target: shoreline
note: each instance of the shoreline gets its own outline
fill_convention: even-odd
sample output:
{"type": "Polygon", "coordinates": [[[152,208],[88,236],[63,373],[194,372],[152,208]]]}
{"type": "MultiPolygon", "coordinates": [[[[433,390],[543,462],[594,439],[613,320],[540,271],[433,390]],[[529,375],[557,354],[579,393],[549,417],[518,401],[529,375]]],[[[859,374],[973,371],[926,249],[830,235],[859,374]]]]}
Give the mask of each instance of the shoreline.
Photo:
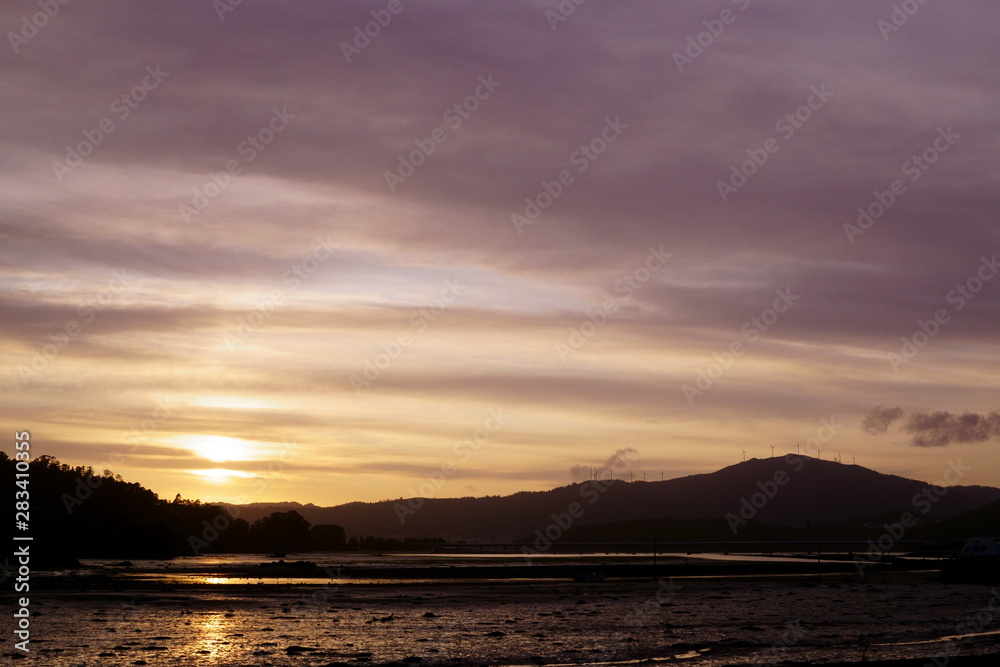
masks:
{"type": "Polygon", "coordinates": [[[32,578],[32,588],[41,591],[115,589],[197,588],[317,585],[474,585],[478,583],[497,585],[572,583],[582,586],[600,587],[608,584],[676,579],[721,579],[758,581],[772,579],[792,579],[803,581],[853,580],[909,577],[918,582],[938,583],[939,569],[928,563],[916,562],[873,565],[862,574],[851,562],[732,562],[699,560],[695,562],[671,562],[657,565],[628,563],[499,565],[423,566],[374,565],[325,567],[261,566],[242,567],[207,565],[156,568],[110,567],[35,572],[32,578]],[[573,582],[575,576],[596,572],[605,577],[605,581],[573,582]]]}

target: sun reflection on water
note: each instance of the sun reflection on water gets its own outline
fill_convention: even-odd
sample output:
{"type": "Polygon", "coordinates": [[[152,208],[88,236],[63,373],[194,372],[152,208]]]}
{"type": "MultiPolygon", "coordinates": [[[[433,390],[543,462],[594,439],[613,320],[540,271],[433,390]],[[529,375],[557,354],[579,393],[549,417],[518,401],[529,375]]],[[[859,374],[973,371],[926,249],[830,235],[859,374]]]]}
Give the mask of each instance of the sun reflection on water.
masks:
{"type": "Polygon", "coordinates": [[[192,625],[198,633],[197,638],[193,641],[195,653],[209,658],[214,662],[224,660],[232,650],[231,638],[234,634],[238,634],[236,625],[231,618],[231,614],[212,612],[201,618],[193,620],[192,625]]]}

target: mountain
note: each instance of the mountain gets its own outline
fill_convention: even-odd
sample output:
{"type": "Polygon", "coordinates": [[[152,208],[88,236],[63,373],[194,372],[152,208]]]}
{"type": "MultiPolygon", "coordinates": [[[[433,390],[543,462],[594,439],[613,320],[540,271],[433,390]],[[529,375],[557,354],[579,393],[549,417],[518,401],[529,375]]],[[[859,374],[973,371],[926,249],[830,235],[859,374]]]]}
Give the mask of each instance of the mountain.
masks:
{"type": "Polygon", "coordinates": [[[878,515],[897,515],[907,510],[923,518],[942,518],[967,512],[1000,500],[1000,489],[981,486],[952,486],[937,496],[926,482],[881,473],[862,467],[791,454],[784,457],[750,460],[709,473],[656,482],[590,481],[539,492],[521,492],[508,496],[408,499],[367,503],[356,502],[332,507],[286,503],[260,503],[232,507],[235,514],[251,522],[272,512],[294,509],[313,524],[340,524],[349,535],[372,535],[388,537],[441,537],[466,540],[507,541],[521,539],[558,521],[575,527],[614,522],[665,519],[681,520],[720,519],[730,515],[757,523],[793,527],[858,521],[878,515]]]}
{"type": "MultiPolygon", "coordinates": [[[[630,520],[574,526],[565,531],[560,540],[571,543],[611,543],[648,542],[656,537],[660,543],[730,541],[737,539],[732,529],[736,526],[739,541],[783,541],[792,540],[807,541],[812,539],[858,541],[877,539],[886,531],[885,525],[898,523],[904,511],[896,510],[866,517],[830,523],[814,524],[810,527],[782,526],[762,523],[752,520],[733,524],[724,518],[712,519],[676,519],[630,520]]],[[[1000,536],[1000,500],[952,517],[942,519],[939,512],[920,513],[921,507],[926,507],[921,500],[918,506],[906,509],[917,518],[916,524],[906,533],[906,539],[956,544],[960,547],[968,538],[980,536],[1000,536]]]]}
{"type": "Polygon", "coordinates": [[[923,539],[962,539],[974,537],[1000,536],[1000,501],[996,501],[986,505],[958,515],[951,518],[915,529],[914,536],[923,539]]]}
{"type": "MultiPolygon", "coordinates": [[[[722,542],[736,540],[729,522],[724,518],[702,519],[642,519],[582,525],[569,528],[560,540],[567,543],[606,543],[617,544],[640,543],[649,544],[655,539],[664,547],[670,543],[701,542],[722,542]]],[[[809,540],[812,529],[771,525],[752,521],[739,525],[738,539],[744,541],[770,541],[809,540]]],[[[531,543],[539,537],[535,534],[526,537],[531,543]]]]}

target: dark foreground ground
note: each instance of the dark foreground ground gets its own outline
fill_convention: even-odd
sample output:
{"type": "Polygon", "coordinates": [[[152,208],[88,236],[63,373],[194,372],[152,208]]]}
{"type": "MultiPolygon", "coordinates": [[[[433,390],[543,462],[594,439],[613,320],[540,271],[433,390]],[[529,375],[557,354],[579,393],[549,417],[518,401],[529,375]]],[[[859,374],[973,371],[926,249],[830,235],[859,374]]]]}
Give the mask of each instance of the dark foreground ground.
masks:
{"type": "MultiPolygon", "coordinates": [[[[32,651],[17,664],[74,667],[81,665],[241,665],[293,667],[408,665],[474,665],[681,664],[700,667],[730,665],[902,665],[1000,666],[1000,592],[988,585],[941,583],[930,570],[889,568],[860,574],[848,567],[820,572],[815,563],[762,568],[673,563],[650,577],[643,569],[607,569],[607,581],[578,584],[564,577],[501,577],[491,568],[469,577],[470,568],[358,568],[339,578],[322,571],[307,576],[292,567],[286,580],[270,567],[265,581],[238,567],[198,573],[192,580],[163,578],[163,572],[105,572],[98,576],[35,577],[31,595],[32,651]],[[357,583],[376,574],[381,572],[378,583],[357,583]]],[[[14,650],[10,613],[4,613],[0,653],[22,655],[14,650]]],[[[7,609],[14,607],[10,592],[1,596],[7,609]]]]}

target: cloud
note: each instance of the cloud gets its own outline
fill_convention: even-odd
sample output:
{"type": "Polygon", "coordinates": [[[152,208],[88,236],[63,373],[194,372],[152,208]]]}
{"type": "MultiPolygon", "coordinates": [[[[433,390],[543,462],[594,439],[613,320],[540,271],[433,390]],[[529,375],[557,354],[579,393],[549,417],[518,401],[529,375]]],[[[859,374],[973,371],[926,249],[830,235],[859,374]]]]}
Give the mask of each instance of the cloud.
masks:
{"type": "Polygon", "coordinates": [[[900,407],[884,408],[879,405],[866,414],[861,423],[862,430],[873,435],[877,435],[885,433],[891,424],[902,417],[903,411],[900,407]]]}
{"type": "Polygon", "coordinates": [[[639,452],[634,447],[619,448],[599,466],[577,464],[570,467],[570,476],[573,481],[584,481],[590,479],[592,471],[597,478],[609,477],[613,473],[621,473],[627,470],[632,460],[639,452]]]}
{"type": "MultiPolygon", "coordinates": [[[[981,360],[997,358],[995,281],[977,294],[921,356],[922,382],[902,382],[877,360],[948,302],[949,289],[966,284],[997,245],[995,194],[999,89],[984,61],[1000,55],[995,33],[1000,4],[985,0],[927,6],[887,42],[874,24],[890,12],[866,0],[773,7],[754,2],[695,63],[679,73],[672,56],[719,11],[696,3],[594,3],[552,32],[545,15],[555,1],[413,3],[348,63],[338,44],[371,19],[369,3],[242,3],[220,21],[210,2],[174,6],[107,0],[66,8],[0,66],[10,90],[0,101],[7,131],[0,157],[0,387],[9,405],[0,424],[13,432],[32,421],[55,455],[75,463],[88,461],[87,443],[117,443],[168,395],[187,404],[142,445],[165,448],[173,435],[208,433],[265,441],[301,436],[337,466],[373,464],[368,478],[351,471],[351,485],[329,484],[324,470],[307,487],[271,485],[267,493],[326,503],[400,496],[426,463],[408,452],[444,451],[467,416],[501,404],[524,419],[464,470],[484,493],[520,491],[543,469],[559,484],[571,462],[576,477],[621,467],[630,450],[602,459],[626,442],[691,472],[724,466],[736,441],[798,439],[800,427],[837,407],[862,417],[876,395],[887,405],[956,406],[985,415],[1000,369],[981,360]],[[947,126],[962,137],[863,234],[849,242],[843,230],[947,126]],[[769,137],[781,137],[780,148],[724,205],[715,186],[769,137]],[[735,342],[746,351],[693,406],[681,391],[735,342]],[[813,86],[825,86],[834,96],[787,140],[775,124],[805,103],[813,86]],[[742,329],[788,287],[803,299],[752,341],[742,329]],[[574,179],[520,235],[510,219],[553,184],[564,169],[574,179]],[[348,380],[404,335],[410,342],[373,385],[358,393],[348,380]],[[52,166],[87,139],[104,117],[115,127],[72,172],[57,179],[52,166]],[[384,178],[440,128],[446,139],[392,192],[384,178]],[[627,298],[619,281],[641,267],[651,245],[674,256],[627,298]],[[570,156],[596,140],[610,117],[629,127],[583,170],[570,156]],[[145,77],[147,65],[170,73],[127,116],[111,108],[145,77]],[[411,320],[453,278],[470,288],[435,321],[411,320]],[[189,221],[179,214],[232,160],[241,171],[189,221]],[[250,160],[245,142],[264,128],[277,107],[296,117],[250,160]],[[482,76],[501,84],[458,126],[443,115],[474,93],[482,76]],[[235,396],[287,408],[249,410],[211,407],[198,399],[235,396]],[[298,277],[319,240],[337,245],[330,257],[298,277]],[[593,326],[583,346],[561,359],[555,347],[593,326]],[[130,276],[123,289],[107,292],[115,271],[130,276]],[[613,298],[614,317],[591,315],[613,298]],[[942,238],[941,220],[962,220],[942,238]],[[79,325],[79,335],[65,344],[67,325],[79,325]]],[[[199,492],[137,452],[119,472],[189,497],[199,492]]],[[[903,409],[879,406],[861,424],[876,436],[909,423],[903,409]]],[[[17,31],[24,13],[23,3],[0,3],[0,21],[17,31]]],[[[900,453],[886,437],[871,447],[891,461],[900,453]]],[[[942,440],[939,432],[923,429],[896,438],[942,440]]],[[[919,451],[907,449],[907,473],[919,451]]]]}
{"type": "Polygon", "coordinates": [[[917,447],[942,447],[954,443],[969,443],[984,442],[994,438],[1000,438],[1000,413],[994,411],[986,415],[967,412],[960,415],[945,411],[912,413],[902,430],[912,436],[910,444],[917,447]]]}
{"type": "MultiPolygon", "coordinates": [[[[909,445],[916,447],[941,447],[956,443],[971,443],[984,442],[994,438],[1000,438],[1000,413],[995,411],[988,414],[979,414],[967,411],[961,414],[956,414],[949,411],[911,412],[899,430],[910,436],[909,445]]],[[[885,408],[880,404],[867,413],[862,420],[861,425],[863,431],[874,435],[885,434],[892,424],[904,418],[904,410],[899,407],[885,408]]]]}

